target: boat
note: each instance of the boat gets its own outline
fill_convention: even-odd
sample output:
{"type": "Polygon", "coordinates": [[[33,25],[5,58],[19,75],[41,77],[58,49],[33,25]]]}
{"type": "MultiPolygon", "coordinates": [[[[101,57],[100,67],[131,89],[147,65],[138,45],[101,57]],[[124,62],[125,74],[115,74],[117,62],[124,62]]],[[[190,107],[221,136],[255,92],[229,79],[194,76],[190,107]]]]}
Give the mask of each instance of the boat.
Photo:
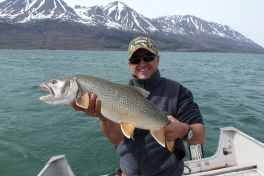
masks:
{"type": "MultiPolygon", "coordinates": [[[[201,144],[188,147],[191,159],[191,160],[184,162],[185,166],[184,171],[184,175],[197,176],[214,176],[218,175],[231,176],[264,176],[264,144],[252,137],[233,127],[227,127],[223,128],[220,128],[220,133],[217,150],[214,155],[209,157],[204,158],[201,144]]],[[[65,155],[60,155],[52,157],[38,175],[39,176],[75,176],[67,160],[65,155]]]]}

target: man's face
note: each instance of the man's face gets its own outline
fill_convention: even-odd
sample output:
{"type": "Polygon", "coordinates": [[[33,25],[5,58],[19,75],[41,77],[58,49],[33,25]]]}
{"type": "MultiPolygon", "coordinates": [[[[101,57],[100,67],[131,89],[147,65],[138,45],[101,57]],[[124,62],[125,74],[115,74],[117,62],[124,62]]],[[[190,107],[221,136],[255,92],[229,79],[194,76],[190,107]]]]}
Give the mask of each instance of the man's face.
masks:
{"type": "MultiPolygon", "coordinates": [[[[128,63],[131,69],[133,75],[140,79],[145,79],[149,78],[157,72],[159,63],[159,56],[156,56],[154,60],[149,62],[145,62],[141,57],[141,60],[139,64],[131,64],[129,60],[128,63]]],[[[143,49],[138,49],[132,56],[132,57],[145,55],[150,54],[152,53],[147,50],[143,49]]]]}

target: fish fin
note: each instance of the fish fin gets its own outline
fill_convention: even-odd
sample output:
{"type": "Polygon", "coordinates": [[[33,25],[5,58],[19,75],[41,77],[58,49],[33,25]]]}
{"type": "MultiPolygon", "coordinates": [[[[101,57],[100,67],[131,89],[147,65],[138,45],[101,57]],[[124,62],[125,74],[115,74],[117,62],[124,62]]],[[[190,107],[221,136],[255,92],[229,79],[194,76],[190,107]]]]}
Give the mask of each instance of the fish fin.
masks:
{"type": "Polygon", "coordinates": [[[150,93],[146,90],[142,88],[135,86],[129,86],[135,90],[137,91],[135,92],[137,92],[144,97],[147,98],[150,93]]]}
{"type": "Polygon", "coordinates": [[[164,147],[165,147],[165,132],[164,128],[160,128],[158,129],[150,129],[150,132],[151,134],[158,143],[164,147]]]}
{"type": "Polygon", "coordinates": [[[169,142],[167,141],[166,140],[166,145],[169,151],[172,152],[174,147],[174,141],[169,142]]]}
{"type": "Polygon", "coordinates": [[[88,109],[89,103],[89,94],[87,92],[80,98],[75,100],[77,106],[78,105],[80,107],[87,109],[88,109]]]}
{"type": "Polygon", "coordinates": [[[166,111],[163,111],[166,116],[168,116],[170,114],[166,111]]]}
{"type": "Polygon", "coordinates": [[[136,126],[136,124],[130,123],[126,123],[122,122],[120,123],[121,129],[123,133],[127,138],[131,138],[134,139],[133,137],[134,133],[134,130],[136,126]]]}

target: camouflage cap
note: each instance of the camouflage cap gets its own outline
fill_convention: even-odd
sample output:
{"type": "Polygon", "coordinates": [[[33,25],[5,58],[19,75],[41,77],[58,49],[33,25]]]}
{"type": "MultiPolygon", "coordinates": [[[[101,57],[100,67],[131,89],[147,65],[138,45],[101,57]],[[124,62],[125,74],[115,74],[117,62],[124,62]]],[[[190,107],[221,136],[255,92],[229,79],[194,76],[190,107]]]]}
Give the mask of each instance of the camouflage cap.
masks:
{"type": "Polygon", "coordinates": [[[152,39],[145,37],[139,36],[141,37],[138,37],[134,39],[129,43],[128,50],[128,58],[132,58],[131,57],[135,51],[141,48],[145,49],[151,52],[152,53],[157,55],[158,53],[157,48],[155,44],[152,39]]]}

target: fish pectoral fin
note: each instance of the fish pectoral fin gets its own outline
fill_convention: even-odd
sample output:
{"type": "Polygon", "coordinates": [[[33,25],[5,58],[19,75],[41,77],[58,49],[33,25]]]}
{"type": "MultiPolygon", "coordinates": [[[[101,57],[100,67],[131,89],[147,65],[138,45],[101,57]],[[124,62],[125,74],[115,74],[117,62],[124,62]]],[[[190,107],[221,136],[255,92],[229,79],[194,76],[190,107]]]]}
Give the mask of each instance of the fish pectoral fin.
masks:
{"type": "Polygon", "coordinates": [[[127,138],[132,138],[133,140],[134,130],[136,126],[136,124],[130,123],[126,123],[122,122],[120,123],[121,129],[123,133],[127,138]]]}
{"type": "Polygon", "coordinates": [[[164,128],[160,128],[158,129],[151,129],[149,130],[151,134],[158,143],[164,147],[165,147],[165,132],[164,128]]]}
{"type": "Polygon", "coordinates": [[[166,140],[166,145],[169,151],[172,152],[174,147],[174,141],[169,142],[167,141],[166,140]]]}
{"type": "Polygon", "coordinates": [[[80,98],[75,100],[77,106],[78,105],[80,107],[87,109],[88,109],[89,103],[89,94],[87,92],[80,98]]]}

